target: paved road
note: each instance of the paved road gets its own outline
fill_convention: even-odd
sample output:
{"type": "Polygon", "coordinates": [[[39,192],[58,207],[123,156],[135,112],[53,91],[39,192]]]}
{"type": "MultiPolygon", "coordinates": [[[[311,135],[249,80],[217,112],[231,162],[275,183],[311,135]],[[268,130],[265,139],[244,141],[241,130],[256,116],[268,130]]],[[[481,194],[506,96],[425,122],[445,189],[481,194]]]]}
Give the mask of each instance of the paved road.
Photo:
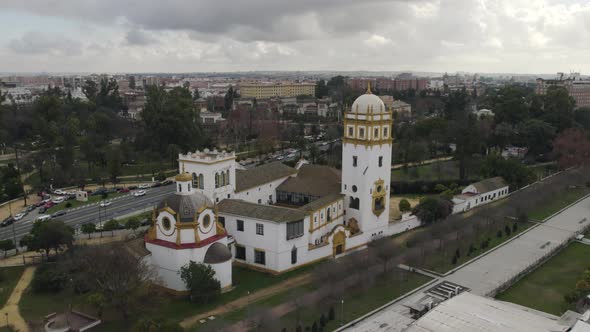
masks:
{"type": "MultiPolygon", "coordinates": [[[[175,186],[164,186],[162,187],[146,189],[146,195],[142,197],[134,197],[131,193],[127,195],[114,198],[111,205],[106,208],[101,208],[100,215],[100,219],[103,221],[129,214],[152,207],[165,197],[175,191],[175,186]]],[[[66,224],[75,228],[79,225],[90,222],[97,224],[99,221],[99,207],[97,202],[89,205],[67,210],[67,214],[55,219],[59,220],[63,220],[66,224]]],[[[7,227],[0,228],[0,239],[13,239],[14,234],[18,242],[21,237],[25,235],[30,231],[35,220],[39,216],[38,209],[35,209],[24,218],[7,227]]]]}
{"type": "MultiPolygon", "coordinates": [[[[590,195],[543,223],[540,223],[529,231],[485,255],[463,266],[445,277],[438,278],[437,282],[448,281],[467,287],[475,294],[486,296],[493,290],[510,278],[527,269],[531,264],[549,253],[563,242],[567,240],[590,224],[590,195]]],[[[346,331],[373,332],[398,332],[403,331],[414,321],[411,317],[407,306],[415,303],[425,296],[424,290],[430,287],[429,286],[397,302],[352,326],[348,326],[342,329],[346,331]]]]}

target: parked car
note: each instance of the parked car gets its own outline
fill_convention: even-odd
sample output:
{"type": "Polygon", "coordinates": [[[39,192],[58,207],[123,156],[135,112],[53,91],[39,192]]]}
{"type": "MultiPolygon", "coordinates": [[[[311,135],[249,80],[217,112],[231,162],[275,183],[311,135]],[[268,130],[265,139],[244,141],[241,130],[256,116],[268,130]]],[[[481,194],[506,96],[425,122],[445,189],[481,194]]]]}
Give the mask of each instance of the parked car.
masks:
{"type": "Polygon", "coordinates": [[[0,227],[5,227],[10,225],[14,223],[15,221],[14,217],[10,216],[6,218],[0,223],[0,227]]]}
{"type": "Polygon", "coordinates": [[[40,207],[40,209],[38,211],[39,214],[43,214],[48,210],[44,207],[40,207]]]}
{"type": "Polygon", "coordinates": [[[57,189],[53,191],[54,194],[59,195],[63,195],[66,193],[60,189],[57,189]]]}
{"type": "Polygon", "coordinates": [[[119,187],[118,192],[122,193],[126,193],[130,192],[130,189],[125,187],[124,188],[120,188],[119,187]]]}
{"type": "Polygon", "coordinates": [[[100,203],[100,207],[107,207],[111,205],[113,203],[110,201],[103,201],[100,203]]]}
{"type": "Polygon", "coordinates": [[[40,201],[40,202],[35,203],[35,207],[39,207],[45,204],[45,202],[44,201],[40,201]]]}
{"type": "Polygon", "coordinates": [[[51,201],[47,202],[43,205],[44,208],[49,209],[56,205],[56,204],[51,201]]]}
{"type": "Polygon", "coordinates": [[[155,187],[159,187],[162,186],[162,183],[159,182],[156,182],[151,186],[155,188],[155,187]]]}
{"type": "Polygon", "coordinates": [[[101,195],[108,192],[107,191],[107,190],[103,188],[101,188],[96,190],[90,194],[92,196],[101,195]]]}
{"type": "Polygon", "coordinates": [[[27,207],[27,211],[30,212],[37,208],[38,206],[36,204],[32,204],[27,207]]]}
{"type": "Polygon", "coordinates": [[[54,218],[65,215],[67,212],[65,210],[62,210],[58,211],[52,214],[51,217],[54,218]]]}
{"type": "Polygon", "coordinates": [[[140,184],[138,187],[138,189],[145,189],[150,188],[150,184],[140,184]]]}
{"type": "Polygon", "coordinates": [[[171,185],[174,183],[172,180],[165,180],[160,183],[164,186],[171,185]]]}
{"type": "Polygon", "coordinates": [[[145,190],[139,190],[133,194],[135,195],[133,196],[138,197],[145,196],[146,192],[145,190]]]}
{"type": "Polygon", "coordinates": [[[22,219],[23,219],[26,214],[20,213],[16,214],[14,217],[14,221],[18,221],[22,219]]]}
{"type": "Polygon", "coordinates": [[[128,189],[133,190],[138,189],[138,187],[134,185],[130,185],[132,186],[128,186],[128,189]]]}
{"type": "Polygon", "coordinates": [[[42,215],[40,216],[35,220],[40,221],[42,222],[47,221],[52,219],[52,216],[50,215],[42,215]]]}
{"type": "Polygon", "coordinates": [[[59,204],[65,201],[66,198],[62,196],[55,198],[50,201],[55,204],[59,204]]]}

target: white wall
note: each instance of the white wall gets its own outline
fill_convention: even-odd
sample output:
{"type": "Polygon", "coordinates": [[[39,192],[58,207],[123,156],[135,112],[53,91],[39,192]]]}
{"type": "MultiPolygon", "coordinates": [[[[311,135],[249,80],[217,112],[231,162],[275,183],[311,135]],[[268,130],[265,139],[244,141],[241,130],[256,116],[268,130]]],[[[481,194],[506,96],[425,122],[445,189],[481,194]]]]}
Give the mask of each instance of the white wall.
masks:
{"type": "Polygon", "coordinates": [[[261,204],[268,205],[269,196],[272,196],[272,203],[274,204],[276,201],[276,188],[286,180],[290,176],[287,176],[262,185],[239,192],[235,192],[235,194],[231,195],[230,198],[241,199],[250,202],[255,203],[259,203],[259,199],[261,204]]]}
{"type": "Polygon", "coordinates": [[[202,163],[192,162],[185,160],[180,160],[179,163],[180,170],[182,170],[182,165],[184,164],[185,171],[191,174],[195,173],[196,175],[203,174],[204,180],[204,189],[194,188],[195,191],[202,192],[213,201],[221,200],[227,197],[228,194],[233,194],[235,187],[235,165],[236,163],[234,158],[222,161],[218,161],[210,163],[202,163]],[[229,184],[215,189],[215,174],[221,172],[226,172],[228,169],[230,172],[230,179],[229,184]]]}

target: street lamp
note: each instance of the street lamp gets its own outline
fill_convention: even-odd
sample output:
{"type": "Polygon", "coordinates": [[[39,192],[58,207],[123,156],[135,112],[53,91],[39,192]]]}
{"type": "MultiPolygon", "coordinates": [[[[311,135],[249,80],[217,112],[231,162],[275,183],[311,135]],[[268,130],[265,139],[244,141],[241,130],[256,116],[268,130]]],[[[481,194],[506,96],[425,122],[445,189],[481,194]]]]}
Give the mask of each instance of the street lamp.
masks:
{"type": "Polygon", "coordinates": [[[343,326],[344,324],[344,301],[345,300],[341,299],[341,320],[340,325],[343,326]]]}

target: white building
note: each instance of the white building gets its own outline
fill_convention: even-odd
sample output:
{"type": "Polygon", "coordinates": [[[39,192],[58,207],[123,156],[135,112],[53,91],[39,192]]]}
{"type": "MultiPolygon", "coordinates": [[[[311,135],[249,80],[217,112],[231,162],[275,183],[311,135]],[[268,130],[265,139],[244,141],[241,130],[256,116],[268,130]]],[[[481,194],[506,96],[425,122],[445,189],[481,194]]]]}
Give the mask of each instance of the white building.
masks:
{"type": "Polygon", "coordinates": [[[145,238],[145,247],[149,253],[143,257],[144,261],[155,268],[158,275],[158,281],[163,287],[179,292],[187,291],[187,289],[179,274],[180,269],[191,261],[207,264],[213,269],[222,289],[229,289],[232,284],[232,255],[228,247],[229,240],[226,232],[222,225],[218,223],[218,216],[213,202],[205,195],[194,190],[192,186],[192,178],[188,173],[177,175],[176,180],[177,191],[160,202],[154,212],[152,226],[145,238]]]}
{"type": "Polygon", "coordinates": [[[213,125],[225,120],[222,116],[221,113],[213,112],[208,111],[208,110],[204,108],[200,111],[199,115],[201,122],[202,123],[206,125],[213,125]]]}
{"type": "Polygon", "coordinates": [[[453,209],[453,213],[458,213],[466,211],[478,206],[486,204],[504,197],[509,194],[509,186],[502,177],[494,177],[477,182],[469,185],[463,189],[461,194],[454,196],[452,200],[454,204],[453,209]]]}

